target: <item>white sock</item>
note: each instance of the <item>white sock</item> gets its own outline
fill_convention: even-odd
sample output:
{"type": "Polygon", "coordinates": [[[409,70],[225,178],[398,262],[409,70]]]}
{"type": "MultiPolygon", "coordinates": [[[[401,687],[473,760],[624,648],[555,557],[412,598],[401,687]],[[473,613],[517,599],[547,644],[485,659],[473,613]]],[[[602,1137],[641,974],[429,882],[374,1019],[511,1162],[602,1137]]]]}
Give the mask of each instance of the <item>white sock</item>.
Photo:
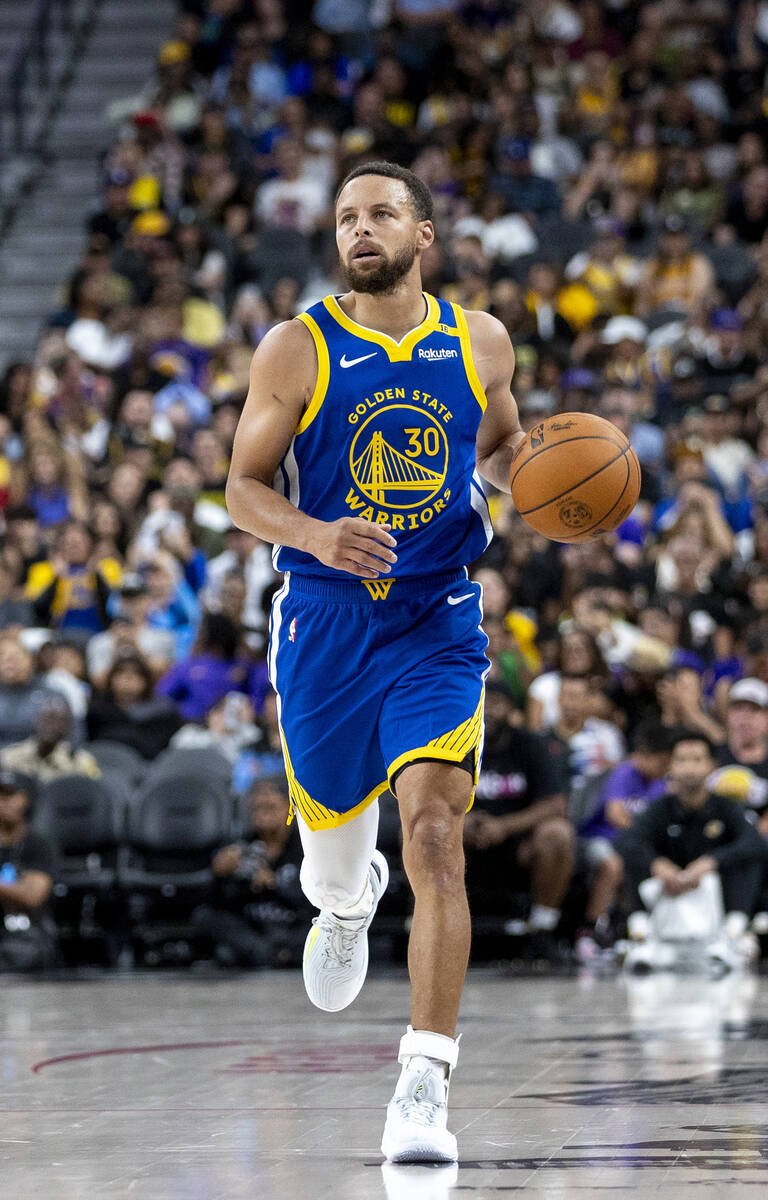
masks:
{"type": "Polygon", "coordinates": [[[560,917],[560,911],[559,909],[539,904],[534,904],[531,908],[528,924],[529,931],[553,931],[558,924],[560,917]]]}

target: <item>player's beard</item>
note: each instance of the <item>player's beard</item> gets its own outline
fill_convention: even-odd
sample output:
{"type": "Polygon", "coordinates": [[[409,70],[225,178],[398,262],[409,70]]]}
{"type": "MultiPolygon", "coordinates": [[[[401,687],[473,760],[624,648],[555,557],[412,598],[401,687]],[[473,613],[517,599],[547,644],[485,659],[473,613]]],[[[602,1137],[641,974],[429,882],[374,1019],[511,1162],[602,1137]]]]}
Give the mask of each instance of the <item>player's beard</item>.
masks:
{"type": "Polygon", "coordinates": [[[341,261],[341,273],[346,288],[356,292],[376,295],[394,292],[401,280],[408,274],[416,258],[416,243],[400,247],[391,258],[385,258],[375,270],[359,270],[353,261],[345,263],[341,261]]]}

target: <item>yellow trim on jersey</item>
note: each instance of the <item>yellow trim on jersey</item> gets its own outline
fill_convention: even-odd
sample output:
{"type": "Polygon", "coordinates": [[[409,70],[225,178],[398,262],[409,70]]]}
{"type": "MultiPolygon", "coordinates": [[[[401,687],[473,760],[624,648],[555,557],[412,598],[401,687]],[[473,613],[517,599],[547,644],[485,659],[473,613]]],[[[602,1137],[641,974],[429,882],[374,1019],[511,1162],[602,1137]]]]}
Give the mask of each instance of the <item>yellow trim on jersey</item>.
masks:
{"type": "Polygon", "coordinates": [[[345,314],[334,296],[328,296],[322,301],[330,314],[345,330],[358,338],[378,345],[385,350],[391,362],[410,361],[413,350],[417,343],[435,331],[440,323],[440,308],[434,297],[423,292],[427,305],[427,314],[424,321],[412,330],[399,342],[388,335],[359,324],[345,314]]]}
{"type": "Polygon", "coordinates": [[[318,360],[318,373],[313,395],[307,408],[300,420],[295,431],[297,435],[302,433],[309,427],[321,408],[327,392],[330,376],[330,363],[327,345],[323,334],[313,317],[304,311],[296,317],[307,327],[314,341],[318,360]]]}
{"type": "Polygon", "coordinates": [[[474,776],[474,785],[467,811],[472,807],[479,774],[479,748],[482,736],[484,693],[482,693],[474,714],[454,729],[432,740],[425,745],[406,752],[397,757],[389,766],[387,773],[388,784],[401,768],[419,759],[432,759],[456,764],[461,763],[470,752],[475,751],[474,776]]]}
{"type": "Polygon", "coordinates": [[[376,786],[367,796],[348,812],[339,813],[329,809],[313,799],[296,778],[291,761],[284,732],[281,725],[280,730],[286,774],[288,781],[290,806],[287,824],[291,823],[295,812],[299,813],[306,824],[312,831],[331,829],[345,824],[359,815],[389,787],[386,780],[376,786]]]}
{"type": "Polygon", "coordinates": [[[465,369],[469,384],[482,410],[485,411],[487,404],[487,398],[476,371],[472,353],[470,336],[466,317],[462,308],[456,303],[450,303],[455,315],[465,369]]]}

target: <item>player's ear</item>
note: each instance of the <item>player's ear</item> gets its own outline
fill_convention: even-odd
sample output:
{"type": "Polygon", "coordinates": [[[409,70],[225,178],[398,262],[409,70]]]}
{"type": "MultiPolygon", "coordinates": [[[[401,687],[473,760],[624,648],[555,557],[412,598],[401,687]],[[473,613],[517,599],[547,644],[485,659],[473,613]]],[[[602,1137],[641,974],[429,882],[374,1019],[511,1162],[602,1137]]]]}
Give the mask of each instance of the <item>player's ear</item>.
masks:
{"type": "Polygon", "coordinates": [[[418,248],[424,250],[435,241],[435,231],[432,221],[428,220],[419,223],[419,233],[418,248]]]}

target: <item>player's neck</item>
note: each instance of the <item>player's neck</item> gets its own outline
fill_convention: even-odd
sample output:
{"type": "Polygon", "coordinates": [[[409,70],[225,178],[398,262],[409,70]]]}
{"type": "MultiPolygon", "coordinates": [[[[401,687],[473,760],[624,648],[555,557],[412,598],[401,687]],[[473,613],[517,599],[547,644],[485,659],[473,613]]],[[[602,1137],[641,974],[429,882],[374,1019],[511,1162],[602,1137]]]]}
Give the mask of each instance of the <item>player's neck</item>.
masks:
{"type": "Polygon", "coordinates": [[[369,294],[352,291],[340,297],[339,304],[346,315],[359,324],[389,336],[398,341],[424,321],[428,310],[424,299],[420,275],[415,274],[402,281],[393,293],[379,294],[369,294]]]}

